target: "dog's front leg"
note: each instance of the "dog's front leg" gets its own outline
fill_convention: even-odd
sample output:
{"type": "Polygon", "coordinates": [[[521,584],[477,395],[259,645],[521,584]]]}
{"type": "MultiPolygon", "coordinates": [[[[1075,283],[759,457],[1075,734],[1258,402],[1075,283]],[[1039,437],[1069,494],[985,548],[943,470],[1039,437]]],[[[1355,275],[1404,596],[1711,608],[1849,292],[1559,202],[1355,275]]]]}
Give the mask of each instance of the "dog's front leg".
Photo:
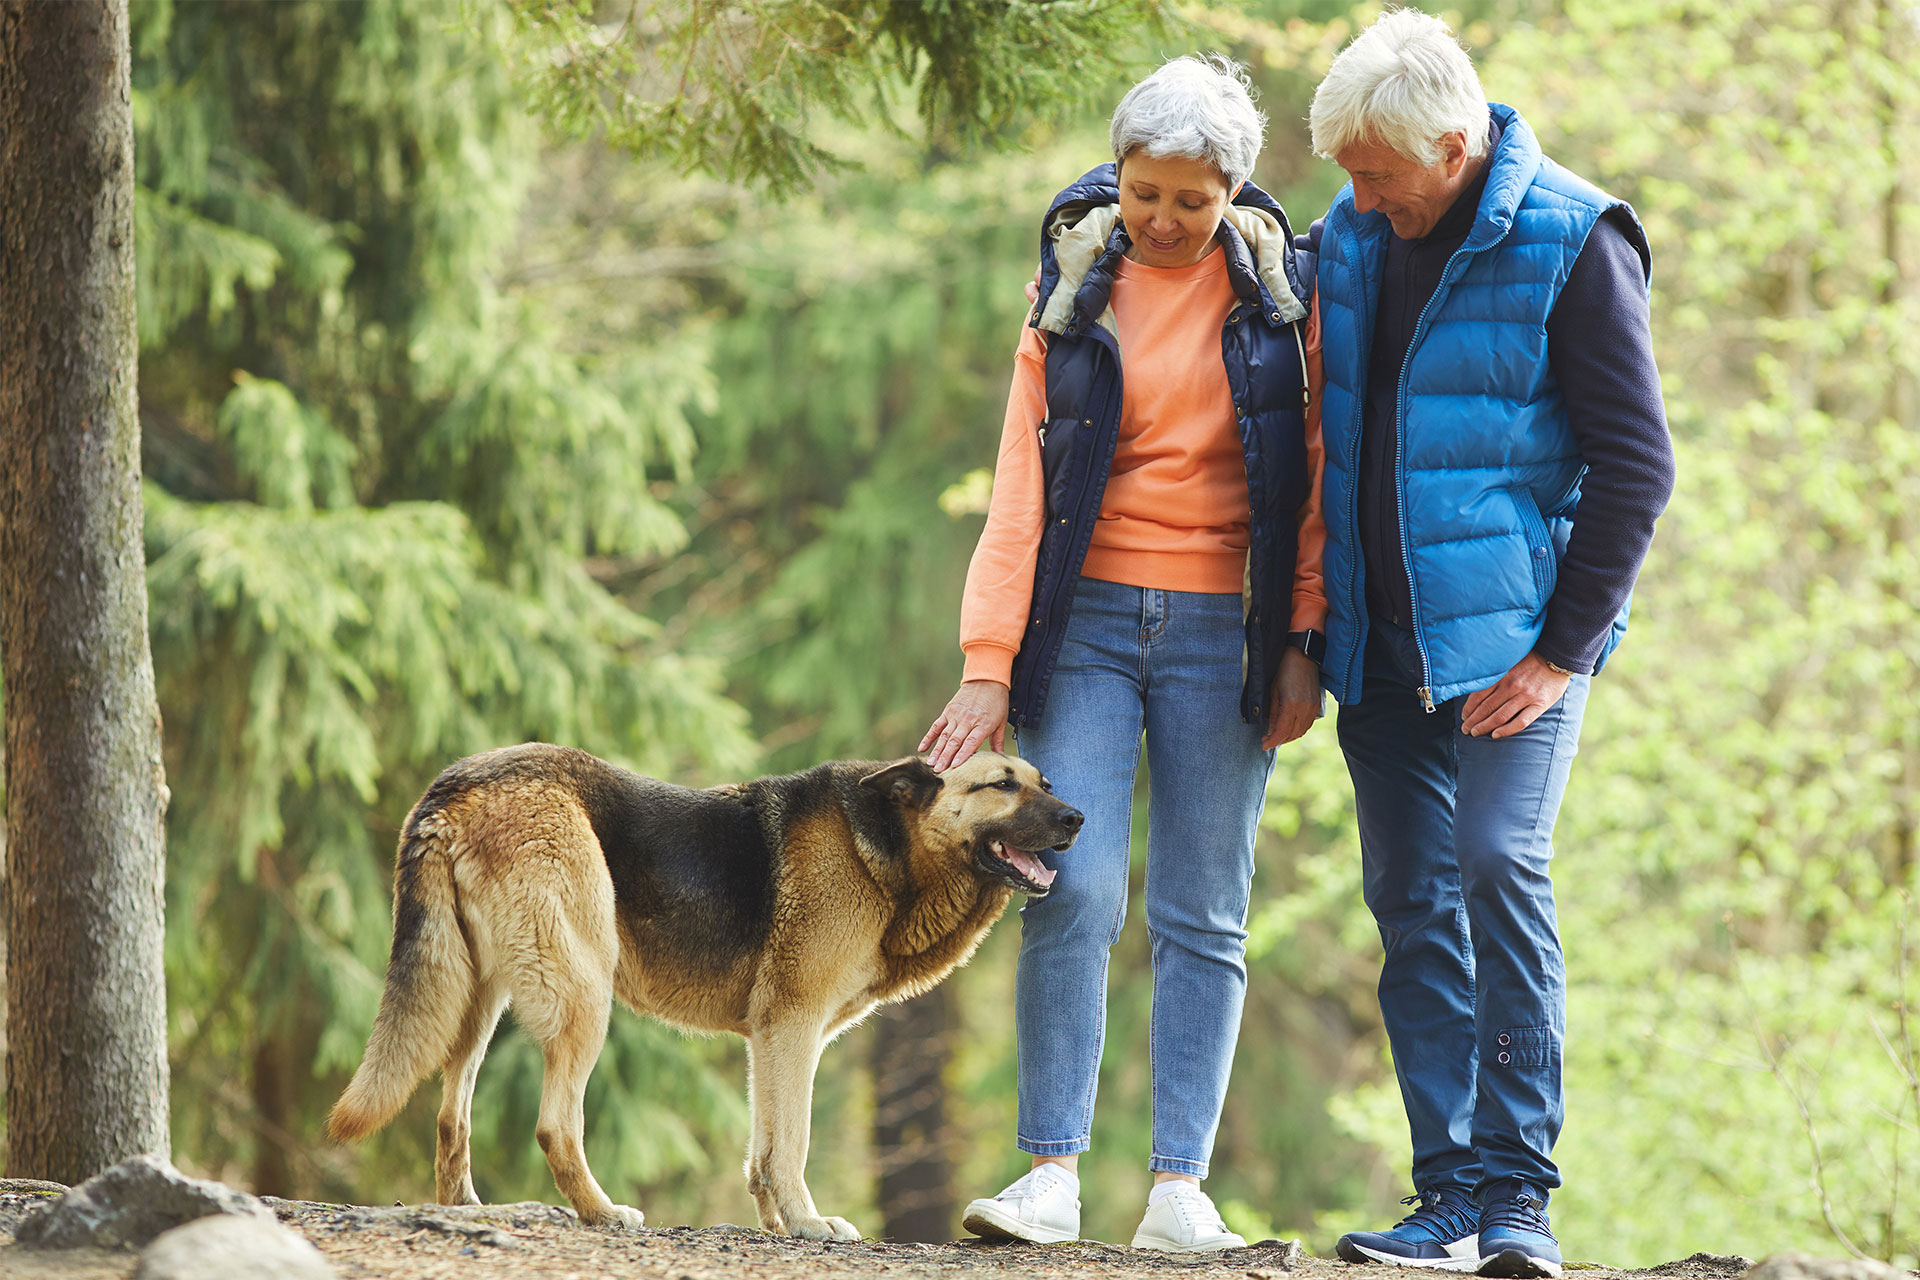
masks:
{"type": "Polygon", "coordinates": [[[816,1240],[859,1240],[862,1233],[845,1219],[820,1215],[803,1178],[810,1140],[811,1096],[818,1060],[825,1041],[824,1028],[819,1021],[790,1020],[755,1028],[749,1036],[750,1096],[753,1132],[749,1146],[747,1177],[764,1228],[816,1240]]]}

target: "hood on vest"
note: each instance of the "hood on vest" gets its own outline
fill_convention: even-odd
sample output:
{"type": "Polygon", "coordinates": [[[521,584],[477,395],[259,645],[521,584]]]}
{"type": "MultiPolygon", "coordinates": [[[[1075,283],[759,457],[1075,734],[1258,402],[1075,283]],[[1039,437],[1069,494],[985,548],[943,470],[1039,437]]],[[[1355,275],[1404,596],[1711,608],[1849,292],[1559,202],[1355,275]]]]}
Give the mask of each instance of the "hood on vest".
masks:
{"type": "MultiPolygon", "coordinates": [[[[1120,218],[1116,166],[1110,162],[1094,169],[1056,196],[1043,223],[1041,295],[1034,309],[1031,327],[1062,334],[1082,316],[1081,323],[1096,323],[1119,339],[1109,300],[1115,264],[1131,243],[1120,218]]],[[[1244,183],[1225,213],[1217,237],[1221,241],[1235,292],[1246,301],[1257,303],[1272,323],[1286,323],[1305,318],[1311,285],[1296,260],[1291,230],[1281,206],[1251,182],[1244,183]]]]}

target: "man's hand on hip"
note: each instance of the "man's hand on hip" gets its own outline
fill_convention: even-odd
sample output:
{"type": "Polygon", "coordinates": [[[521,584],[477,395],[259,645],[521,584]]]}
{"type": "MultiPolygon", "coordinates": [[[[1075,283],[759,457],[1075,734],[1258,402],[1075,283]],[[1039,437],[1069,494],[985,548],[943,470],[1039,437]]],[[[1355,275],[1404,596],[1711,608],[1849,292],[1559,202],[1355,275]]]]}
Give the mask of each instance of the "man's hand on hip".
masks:
{"type": "Polygon", "coordinates": [[[1461,717],[1463,731],[1470,736],[1510,737],[1521,732],[1562,697],[1570,684],[1571,676],[1557,672],[1535,653],[1529,653],[1492,687],[1468,695],[1463,705],[1461,717]]]}

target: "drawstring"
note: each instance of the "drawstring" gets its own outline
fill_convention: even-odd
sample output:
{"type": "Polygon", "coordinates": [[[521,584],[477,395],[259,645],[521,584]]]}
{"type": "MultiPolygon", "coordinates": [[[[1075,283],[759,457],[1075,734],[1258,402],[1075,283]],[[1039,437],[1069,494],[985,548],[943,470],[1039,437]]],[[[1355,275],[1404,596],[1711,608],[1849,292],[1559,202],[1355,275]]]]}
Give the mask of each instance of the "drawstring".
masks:
{"type": "MultiPolygon", "coordinates": [[[[1310,390],[1307,360],[1302,333],[1302,321],[1297,321],[1292,326],[1299,355],[1302,380],[1303,411],[1310,407],[1310,390]]],[[[1410,1199],[1402,1203],[1412,1203],[1410,1199]]]]}

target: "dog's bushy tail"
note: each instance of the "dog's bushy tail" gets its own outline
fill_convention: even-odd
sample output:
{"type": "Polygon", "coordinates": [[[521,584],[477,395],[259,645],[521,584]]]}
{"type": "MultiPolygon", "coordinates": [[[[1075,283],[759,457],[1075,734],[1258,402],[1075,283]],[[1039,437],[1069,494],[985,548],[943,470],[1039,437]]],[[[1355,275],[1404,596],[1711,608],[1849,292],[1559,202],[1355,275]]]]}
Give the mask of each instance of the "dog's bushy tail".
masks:
{"type": "Polygon", "coordinates": [[[393,943],[381,1003],[363,1060],[327,1119],[327,1134],[337,1142],[355,1142],[385,1125],[404,1105],[420,1081],[447,1059],[473,994],[476,973],[471,949],[458,917],[450,854],[453,828],[437,807],[429,811],[425,799],[408,818],[400,843],[396,871],[393,943]]]}

